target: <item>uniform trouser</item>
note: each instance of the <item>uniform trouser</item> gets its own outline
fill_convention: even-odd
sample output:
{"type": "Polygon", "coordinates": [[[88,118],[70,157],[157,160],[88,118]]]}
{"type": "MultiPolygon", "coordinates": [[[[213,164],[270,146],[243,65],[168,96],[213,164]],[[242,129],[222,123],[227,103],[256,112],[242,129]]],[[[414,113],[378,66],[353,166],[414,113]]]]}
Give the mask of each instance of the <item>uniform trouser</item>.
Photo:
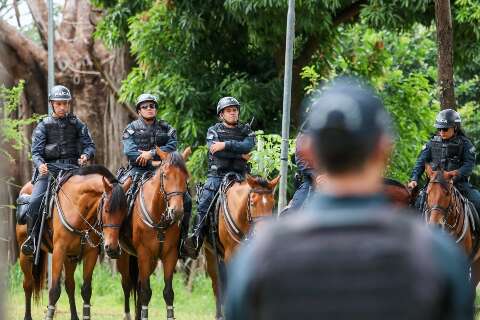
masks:
{"type": "Polygon", "coordinates": [[[43,198],[47,190],[48,182],[48,174],[46,175],[39,175],[34,184],[32,192],[30,199],[30,203],[28,209],[28,215],[33,222],[37,220],[40,214],[39,212],[43,198]]]}
{"type": "Polygon", "coordinates": [[[198,200],[197,213],[198,219],[197,221],[199,222],[197,226],[198,228],[202,228],[205,224],[206,218],[212,201],[219,189],[222,181],[222,177],[210,176],[205,183],[202,190],[198,200]]]}
{"type": "Polygon", "coordinates": [[[455,185],[458,189],[469,201],[473,203],[478,213],[480,214],[480,191],[473,187],[470,183],[466,182],[462,182],[464,183],[458,183],[455,185]]]}

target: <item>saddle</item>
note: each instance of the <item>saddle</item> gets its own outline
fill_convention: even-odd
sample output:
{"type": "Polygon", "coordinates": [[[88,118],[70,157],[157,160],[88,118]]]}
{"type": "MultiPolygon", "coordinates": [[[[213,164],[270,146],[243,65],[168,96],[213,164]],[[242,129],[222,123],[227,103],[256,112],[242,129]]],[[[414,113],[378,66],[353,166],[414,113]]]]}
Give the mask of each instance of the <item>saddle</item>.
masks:
{"type": "MultiPolygon", "coordinates": [[[[55,179],[50,176],[50,189],[46,191],[44,197],[42,200],[42,204],[39,209],[40,212],[43,212],[46,204],[48,204],[48,208],[47,212],[48,214],[47,218],[50,218],[53,210],[53,205],[54,199],[53,195],[57,193],[61,187],[72,175],[74,168],[71,169],[61,170],[55,179]]],[[[16,218],[17,224],[22,225],[26,224],[26,216],[27,214],[31,196],[30,194],[20,194],[16,201],[16,218]]]]}
{"type": "Polygon", "coordinates": [[[234,172],[230,172],[225,175],[218,191],[213,199],[208,212],[209,219],[207,223],[207,230],[210,230],[212,236],[207,237],[207,241],[211,246],[216,248],[220,256],[223,256],[224,249],[220,241],[218,229],[220,216],[220,208],[223,207],[223,210],[227,227],[229,233],[233,231],[235,235],[234,239],[238,236],[241,240],[244,236],[240,229],[237,226],[230,214],[228,207],[226,193],[236,182],[241,182],[245,179],[239,174],[234,172]],[[215,246],[212,242],[213,238],[215,239],[215,246]]]}

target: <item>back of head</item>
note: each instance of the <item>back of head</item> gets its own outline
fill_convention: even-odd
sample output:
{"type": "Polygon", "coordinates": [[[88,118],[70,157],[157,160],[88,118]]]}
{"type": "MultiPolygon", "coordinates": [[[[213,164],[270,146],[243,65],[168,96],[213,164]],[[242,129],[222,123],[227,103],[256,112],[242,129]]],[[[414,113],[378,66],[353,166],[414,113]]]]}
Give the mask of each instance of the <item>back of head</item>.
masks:
{"type": "Polygon", "coordinates": [[[391,136],[391,120],[380,99],[375,95],[371,89],[350,78],[340,78],[312,99],[312,105],[309,120],[309,130],[313,137],[317,159],[324,170],[329,173],[336,174],[347,172],[361,167],[372,153],[383,135],[391,136]]]}

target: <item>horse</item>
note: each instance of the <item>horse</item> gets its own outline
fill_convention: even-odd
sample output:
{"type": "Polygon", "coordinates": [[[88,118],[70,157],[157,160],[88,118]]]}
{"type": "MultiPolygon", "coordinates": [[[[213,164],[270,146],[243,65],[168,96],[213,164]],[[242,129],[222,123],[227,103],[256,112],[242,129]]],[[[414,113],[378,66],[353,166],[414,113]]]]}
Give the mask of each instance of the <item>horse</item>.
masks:
{"type": "Polygon", "coordinates": [[[424,216],[427,224],[439,226],[456,239],[456,241],[470,258],[471,276],[471,281],[475,289],[480,280],[480,240],[478,236],[478,231],[475,235],[474,228],[480,227],[471,206],[473,206],[454,186],[452,177],[446,175],[446,173],[443,169],[435,170],[428,163],[425,168],[429,181],[426,191],[426,200],[424,216]]]}
{"type": "Polygon", "coordinates": [[[216,306],[216,319],[222,319],[222,290],[220,264],[228,264],[240,243],[247,237],[253,237],[255,232],[258,232],[259,226],[259,222],[272,216],[275,202],[274,194],[275,188],[279,181],[280,175],[270,181],[264,178],[247,175],[243,181],[234,181],[224,194],[220,191],[218,203],[218,244],[223,252],[221,257],[217,256],[221,253],[215,248],[217,239],[210,239],[211,243],[205,245],[205,251],[207,266],[207,270],[212,282],[212,288],[215,296],[216,306]]]}
{"type": "MultiPolygon", "coordinates": [[[[52,217],[48,219],[41,246],[40,261],[39,265],[35,267],[32,257],[27,257],[20,253],[20,263],[24,276],[25,306],[25,320],[31,320],[31,298],[33,289],[34,297],[38,297],[44,284],[47,270],[46,265],[46,252],[53,252],[52,263],[52,285],[49,291],[49,302],[45,320],[53,319],[56,303],[61,295],[60,280],[63,268],[65,268],[65,287],[70,302],[71,320],[79,320],[76,309],[74,273],[78,261],[83,260],[83,285],[81,291],[84,302],[83,309],[83,319],[90,319],[90,300],[92,291],[91,284],[93,271],[99,254],[99,246],[102,242],[106,253],[112,258],[116,258],[120,255],[119,236],[120,227],[126,215],[127,207],[125,194],[121,186],[116,180],[113,174],[104,167],[99,165],[93,165],[70,171],[71,176],[67,178],[54,193],[53,200],[52,217]]],[[[27,237],[25,225],[17,225],[16,230],[17,241],[20,245],[27,237]]],[[[21,194],[29,194],[33,190],[30,181],[21,189],[21,194]]]]}
{"type": "MultiPolygon", "coordinates": [[[[174,270],[178,259],[178,252],[180,237],[180,224],[184,212],[183,203],[183,198],[187,190],[187,182],[189,175],[185,162],[191,152],[189,147],[181,154],[177,152],[170,153],[162,151],[157,147],[156,151],[161,160],[153,175],[140,182],[131,215],[122,228],[121,245],[125,252],[117,262],[117,268],[121,275],[125,300],[124,319],[130,319],[129,298],[132,288],[136,307],[135,319],[148,319],[148,306],[152,293],[149,280],[157,265],[158,260],[162,260],[164,276],[164,286],[163,295],[167,311],[167,319],[174,319],[174,295],[172,283],[174,270]]],[[[124,182],[124,190],[129,189],[131,181],[124,182]]]]}
{"type": "Polygon", "coordinates": [[[409,207],[407,206],[413,207],[417,194],[416,190],[409,190],[407,186],[396,180],[389,178],[383,178],[383,191],[389,201],[396,207],[409,207]]]}

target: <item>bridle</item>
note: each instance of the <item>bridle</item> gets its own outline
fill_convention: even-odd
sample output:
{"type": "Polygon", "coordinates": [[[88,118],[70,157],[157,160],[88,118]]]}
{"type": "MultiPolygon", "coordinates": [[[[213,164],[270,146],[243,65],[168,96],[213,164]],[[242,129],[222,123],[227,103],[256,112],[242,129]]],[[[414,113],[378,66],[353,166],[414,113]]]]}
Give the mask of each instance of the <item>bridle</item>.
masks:
{"type": "Polygon", "coordinates": [[[433,184],[435,183],[440,185],[443,189],[447,191],[447,193],[449,200],[447,207],[436,204],[429,208],[428,201],[429,192],[426,193],[426,203],[427,207],[425,211],[425,218],[427,223],[432,211],[438,211],[442,213],[443,217],[440,222],[441,225],[450,228],[448,229],[453,229],[458,225],[459,215],[453,225],[447,223],[449,215],[453,210],[452,210],[454,206],[452,192],[452,185],[447,185],[445,181],[442,181],[436,178],[428,182],[433,184]]]}
{"type": "MultiPolygon", "coordinates": [[[[99,205],[97,208],[97,220],[101,230],[105,228],[120,229],[122,224],[112,224],[114,223],[104,224],[103,221],[103,214],[105,205],[106,195],[105,191],[102,195],[99,205]]],[[[110,213],[110,209],[105,209],[106,213],[110,213]]]]}
{"type": "Polygon", "coordinates": [[[247,197],[247,220],[250,224],[254,224],[259,221],[270,217],[271,216],[267,215],[252,216],[252,211],[254,204],[252,198],[251,199],[252,194],[273,194],[275,190],[271,190],[262,188],[253,188],[251,189],[250,189],[248,194],[247,197]]]}

